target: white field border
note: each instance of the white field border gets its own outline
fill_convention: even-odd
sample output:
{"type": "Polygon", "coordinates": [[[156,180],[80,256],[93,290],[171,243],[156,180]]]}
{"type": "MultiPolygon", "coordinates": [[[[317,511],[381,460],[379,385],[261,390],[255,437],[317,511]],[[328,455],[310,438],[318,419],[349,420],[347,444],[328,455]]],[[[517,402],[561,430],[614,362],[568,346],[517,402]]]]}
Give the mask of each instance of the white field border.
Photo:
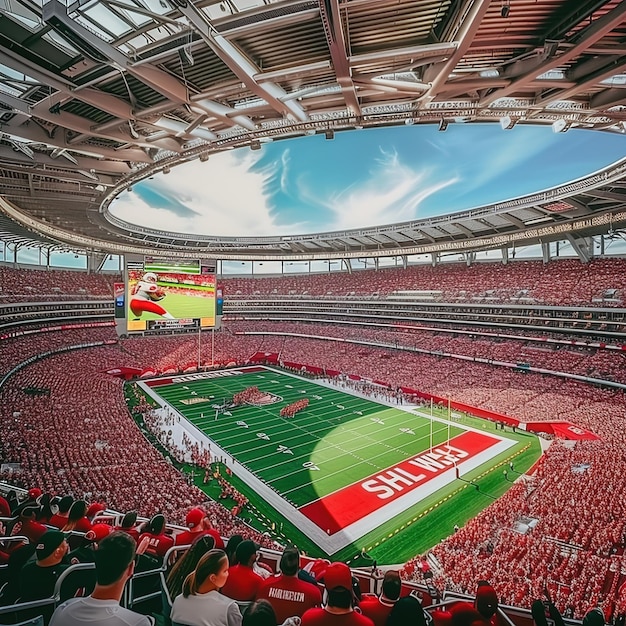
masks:
{"type": "MultiPolygon", "coordinates": [[[[163,408],[164,412],[174,412],[181,420],[169,425],[175,445],[182,446],[183,432],[192,440],[210,449],[213,458],[225,457],[231,470],[250,487],[324,551],[328,554],[333,554],[377,528],[387,520],[403,512],[452,482],[456,479],[456,468],[451,467],[432,479],[330,536],[296,508],[284,499],[280,493],[256,476],[188,420],[158,394],[158,386],[153,389],[147,384],[152,378],[137,382],[141,389],[163,408]]],[[[465,431],[475,432],[492,437],[497,443],[486,451],[456,464],[460,473],[465,475],[515,445],[516,441],[451,421],[452,425],[465,431]]],[[[400,405],[379,399],[373,399],[347,388],[341,388],[324,381],[305,379],[317,385],[359,397],[365,397],[374,402],[448,425],[448,421],[428,414],[411,405],[400,405]]],[[[245,374],[247,369],[261,368],[269,372],[290,376],[298,380],[303,380],[298,375],[269,367],[255,365],[236,369],[245,374]]],[[[207,372],[205,377],[202,373],[188,374],[197,380],[214,378],[215,372],[207,372]]],[[[171,375],[172,379],[181,378],[183,375],[171,375]]]]}

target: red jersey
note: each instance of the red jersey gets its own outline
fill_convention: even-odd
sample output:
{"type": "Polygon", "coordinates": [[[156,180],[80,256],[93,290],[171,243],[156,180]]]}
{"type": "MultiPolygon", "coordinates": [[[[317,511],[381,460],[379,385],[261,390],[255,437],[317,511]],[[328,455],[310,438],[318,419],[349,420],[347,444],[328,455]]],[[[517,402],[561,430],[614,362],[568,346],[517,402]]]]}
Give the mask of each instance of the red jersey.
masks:
{"type": "Polygon", "coordinates": [[[36,544],[40,538],[48,529],[46,526],[33,520],[19,520],[13,527],[11,531],[11,535],[14,536],[22,535],[27,537],[30,543],[36,544]]]}
{"type": "Polygon", "coordinates": [[[145,553],[155,556],[164,557],[166,553],[174,544],[174,540],[171,536],[163,534],[155,535],[151,533],[142,533],[138,539],[138,545],[146,537],[151,538],[145,553]]]}
{"type": "Polygon", "coordinates": [[[224,543],[221,537],[217,531],[213,529],[207,529],[202,531],[194,533],[188,530],[180,533],[176,536],[175,545],[191,545],[199,536],[210,535],[215,541],[215,549],[224,549],[224,543]]]}
{"type": "Polygon", "coordinates": [[[113,531],[121,531],[126,533],[132,537],[135,541],[137,543],[139,538],[139,534],[138,527],[134,526],[136,527],[125,528],[121,526],[115,526],[114,528],[113,526],[113,531]]]}
{"type": "Polygon", "coordinates": [[[265,581],[249,567],[237,563],[237,565],[230,567],[227,582],[220,591],[225,595],[236,601],[253,601],[261,584],[265,581]]]}
{"type": "Polygon", "coordinates": [[[61,515],[57,513],[50,518],[49,525],[54,526],[60,529],[67,524],[68,520],[68,515],[61,515]]]}
{"type": "Polygon", "coordinates": [[[374,626],[372,620],[355,611],[343,614],[333,614],[328,612],[322,608],[313,608],[306,611],[302,617],[301,626],[374,626]]]}
{"type": "Polygon", "coordinates": [[[316,586],[300,579],[296,576],[277,575],[264,580],[256,596],[256,600],[263,599],[268,600],[274,609],[278,623],[282,623],[288,618],[294,616],[301,617],[306,610],[321,605],[322,598],[320,589],[316,586]]]}
{"type": "Polygon", "coordinates": [[[386,600],[382,600],[378,597],[374,595],[368,595],[363,597],[359,604],[359,607],[364,615],[370,618],[374,622],[375,626],[385,626],[386,620],[394,605],[393,601],[386,600]]]}

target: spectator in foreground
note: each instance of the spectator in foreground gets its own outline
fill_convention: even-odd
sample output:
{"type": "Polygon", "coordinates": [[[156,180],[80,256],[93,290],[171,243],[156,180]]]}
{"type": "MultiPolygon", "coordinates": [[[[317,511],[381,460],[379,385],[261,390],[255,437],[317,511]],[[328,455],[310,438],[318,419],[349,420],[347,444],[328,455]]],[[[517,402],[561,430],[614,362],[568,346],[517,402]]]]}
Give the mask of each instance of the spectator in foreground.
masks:
{"type": "Polygon", "coordinates": [[[382,586],[382,590],[380,596],[370,595],[364,596],[359,606],[363,614],[368,617],[374,622],[375,626],[385,626],[385,623],[394,605],[400,596],[401,588],[401,580],[398,571],[394,570],[388,570],[384,575],[382,586]]]}
{"type": "Polygon", "coordinates": [[[272,606],[267,600],[258,600],[250,605],[245,612],[243,618],[242,626],[300,626],[300,618],[296,616],[290,617],[281,624],[277,619],[276,615],[272,606]]]}
{"type": "Polygon", "coordinates": [[[202,535],[194,540],[194,542],[183,554],[176,562],[167,576],[166,583],[170,598],[174,598],[182,593],[183,584],[188,575],[193,572],[202,556],[215,547],[213,538],[210,536],[202,535]]]}
{"type": "Polygon", "coordinates": [[[48,598],[52,596],[56,582],[61,575],[70,565],[66,558],[69,548],[64,534],[56,530],[49,530],[41,536],[37,545],[35,555],[22,568],[20,573],[19,596],[22,601],[28,601],[48,598]]]}
{"type": "Polygon", "coordinates": [[[321,592],[317,586],[299,579],[298,572],[300,565],[300,553],[296,547],[287,547],[284,551],[279,564],[281,574],[269,578],[262,583],[256,595],[257,600],[268,600],[276,614],[276,618],[279,624],[292,616],[302,616],[306,610],[321,605],[321,592]]]}
{"type": "Polygon", "coordinates": [[[341,626],[375,626],[371,619],[354,610],[354,603],[355,599],[352,584],[352,575],[348,565],[339,562],[329,564],[324,574],[324,583],[328,596],[327,604],[322,608],[318,607],[307,610],[302,617],[302,626],[329,626],[335,624],[341,624],[341,626]]]}
{"type": "Polygon", "coordinates": [[[83,626],[87,624],[97,624],[101,626],[153,626],[152,618],[136,613],[120,606],[120,601],[126,581],[132,576],[134,569],[135,543],[125,532],[113,532],[102,540],[94,555],[97,583],[91,595],[85,598],[74,598],[59,605],[52,616],[49,626],[83,626]]]}
{"type": "Polygon", "coordinates": [[[257,557],[257,546],[252,540],[244,540],[237,546],[236,553],[237,564],[231,567],[229,573],[228,578],[222,591],[223,594],[235,600],[245,602],[253,601],[260,587],[263,582],[263,578],[254,572],[253,567],[257,557]]]}
{"type": "Polygon", "coordinates": [[[236,602],[219,592],[226,582],[229,576],[229,566],[227,556],[223,550],[213,549],[206,553],[200,560],[194,571],[186,577],[181,594],[175,598],[170,616],[173,623],[182,624],[189,626],[242,626],[242,615],[236,602]]]}
{"type": "Polygon", "coordinates": [[[409,595],[397,600],[392,607],[385,623],[385,626],[426,626],[426,622],[424,612],[421,603],[416,597],[409,595]]]}

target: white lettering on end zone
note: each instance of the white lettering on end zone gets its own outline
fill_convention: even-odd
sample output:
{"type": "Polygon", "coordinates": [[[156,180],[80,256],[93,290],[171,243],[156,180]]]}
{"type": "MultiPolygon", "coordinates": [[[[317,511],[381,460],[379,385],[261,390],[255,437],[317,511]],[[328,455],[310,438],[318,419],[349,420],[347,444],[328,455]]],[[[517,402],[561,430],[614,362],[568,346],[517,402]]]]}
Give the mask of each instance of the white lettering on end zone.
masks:
{"type": "MultiPolygon", "coordinates": [[[[376,494],[379,499],[387,499],[407,488],[422,482],[430,478],[424,473],[412,473],[401,467],[397,466],[361,483],[361,487],[367,492],[376,494]]],[[[432,474],[436,474],[452,466],[457,462],[468,457],[470,453],[447,444],[445,447],[438,447],[427,453],[415,457],[409,460],[409,464],[432,474]]]]}

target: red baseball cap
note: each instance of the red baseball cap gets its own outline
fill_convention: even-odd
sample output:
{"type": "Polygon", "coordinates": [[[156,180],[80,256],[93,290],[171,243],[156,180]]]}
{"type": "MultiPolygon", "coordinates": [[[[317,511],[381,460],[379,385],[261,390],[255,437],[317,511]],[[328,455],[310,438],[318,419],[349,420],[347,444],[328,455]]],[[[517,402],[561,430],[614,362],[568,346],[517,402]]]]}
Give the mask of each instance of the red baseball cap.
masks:
{"type": "Polygon", "coordinates": [[[85,539],[92,542],[99,542],[106,537],[112,532],[112,528],[108,525],[103,523],[99,523],[93,525],[91,529],[85,534],[85,539]]]}
{"type": "Polygon", "coordinates": [[[339,562],[334,562],[327,567],[324,573],[324,584],[327,590],[331,590],[340,587],[348,590],[352,590],[352,574],[350,568],[345,563],[339,562]]]}
{"type": "Polygon", "coordinates": [[[29,499],[36,499],[42,495],[42,490],[36,487],[34,488],[29,489],[28,494],[29,499]]]}
{"type": "Polygon", "coordinates": [[[206,516],[205,510],[197,507],[192,509],[187,513],[186,518],[186,525],[191,529],[192,529],[199,525],[206,516]]]}

